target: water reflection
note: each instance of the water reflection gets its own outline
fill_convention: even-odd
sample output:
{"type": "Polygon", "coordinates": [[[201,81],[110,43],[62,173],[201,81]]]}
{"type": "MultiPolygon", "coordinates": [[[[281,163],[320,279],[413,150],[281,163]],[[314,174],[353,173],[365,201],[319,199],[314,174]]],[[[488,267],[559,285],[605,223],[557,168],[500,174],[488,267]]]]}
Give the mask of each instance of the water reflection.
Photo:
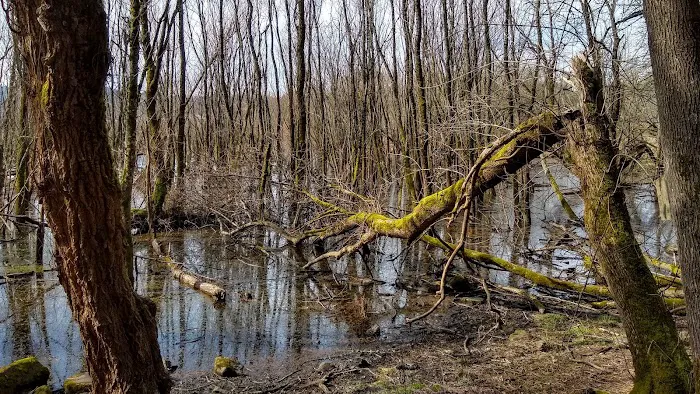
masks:
{"type": "MultiPolygon", "coordinates": [[[[531,224],[527,231],[528,236],[524,239],[518,237],[518,229],[514,228],[515,215],[512,199],[502,197],[512,195],[511,186],[505,183],[498,186],[497,190],[484,204],[486,208],[482,216],[480,227],[488,229],[488,251],[498,257],[524,265],[537,272],[551,276],[586,283],[593,283],[584,267],[581,253],[586,234],[581,224],[572,222],[565,213],[545,174],[541,171],[535,171],[540,167],[536,164],[532,166],[531,175],[534,185],[530,208],[531,216],[531,224]]],[[[666,247],[675,242],[675,233],[671,221],[660,220],[653,183],[627,186],[625,192],[627,204],[636,238],[644,252],[649,255],[667,261],[673,261],[673,257],[666,252],[666,247]]],[[[549,168],[571,207],[578,217],[583,218],[584,203],[577,194],[579,186],[578,179],[559,163],[549,163],[549,168]]],[[[502,271],[490,271],[490,279],[496,282],[518,286],[525,285],[524,279],[502,271]]]]}
{"type": "MultiPolygon", "coordinates": [[[[299,262],[314,255],[315,251],[284,248],[285,242],[273,233],[261,230],[249,238],[232,242],[214,232],[192,231],[167,235],[162,240],[164,249],[189,270],[210,278],[224,287],[230,296],[221,308],[196,291],[182,287],[162,264],[152,259],[146,243],[136,245],[137,265],[136,288],[139,293],[151,297],[158,305],[159,340],[163,356],[182,371],[210,369],[213,359],[220,354],[235,356],[245,363],[261,358],[290,356],[307,349],[327,349],[345,346],[366,334],[373,325],[381,326],[381,338],[391,338],[393,327],[403,323],[409,302],[409,293],[396,284],[413,278],[417,284],[426,272],[436,272],[443,256],[418,244],[407,250],[403,240],[380,239],[374,249],[328,263],[325,268],[333,273],[311,276],[298,271],[299,262]]],[[[0,365],[33,353],[49,367],[54,386],[84,368],[79,332],[71,317],[63,291],[52,268],[52,243],[48,232],[41,275],[9,280],[0,286],[0,365]]],[[[515,231],[512,199],[498,196],[511,196],[511,191],[505,185],[482,203],[486,208],[474,217],[475,224],[470,230],[470,246],[525,265],[544,274],[581,281],[589,280],[581,266],[581,257],[573,247],[586,233],[567,219],[545,176],[533,170],[534,193],[531,202],[531,223],[526,232],[515,231]]],[[[670,260],[663,249],[674,237],[672,225],[658,219],[653,185],[641,185],[627,190],[628,205],[639,242],[648,254],[670,260]]],[[[0,245],[0,275],[34,264],[34,241],[30,238],[0,245]]],[[[582,201],[573,193],[578,187],[577,180],[561,166],[549,165],[577,215],[583,212],[582,201]]],[[[526,285],[521,279],[502,271],[489,272],[491,280],[514,286],[526,285]]]]}

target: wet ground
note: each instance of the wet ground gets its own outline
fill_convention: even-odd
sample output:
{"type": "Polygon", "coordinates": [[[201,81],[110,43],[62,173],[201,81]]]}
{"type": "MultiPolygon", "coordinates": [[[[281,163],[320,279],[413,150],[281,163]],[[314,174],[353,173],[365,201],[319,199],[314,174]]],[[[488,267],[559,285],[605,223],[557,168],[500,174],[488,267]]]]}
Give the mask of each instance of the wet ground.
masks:
{"type": "Polygon", "coordinates": [[[482,305],[451,307],[412,327],[409,339],[384,343],[360,342],[350,348],[304,351],[294,357],[253,360],[241,368],[239,377],[221,378],[209,372],[174,373],[174,393],[267,393],[274,392],[297,393],[447,393],[595,393],[601,390],[611,393],[630,392],[632,379],[631,359],[619,321],[609,316],[586,317],[553,313],[539,314],[498,306],[504,325],[494,328],[495,315],[482,305]]]}

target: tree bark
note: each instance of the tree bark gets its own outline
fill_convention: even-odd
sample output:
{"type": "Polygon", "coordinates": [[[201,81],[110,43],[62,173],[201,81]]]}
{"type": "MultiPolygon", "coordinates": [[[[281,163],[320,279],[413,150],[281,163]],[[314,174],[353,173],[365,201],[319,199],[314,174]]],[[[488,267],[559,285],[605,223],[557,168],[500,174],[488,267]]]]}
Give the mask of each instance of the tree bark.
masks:
{"type": "Polygon", "coordinates": [[[306,162],[307,154],[306,143],[307,135],[307,119],[305,95],[306,71],[306,63],[304,58],[306,31],[306,23],[305,0],[297,0],[296,9],[297,18],[296,25],[296,49],[295,54],[296,76],[294,93],[295,97],[297,112],[295,130],[295,138],[293,142],[293,152],[294,183],[298,186],[303,186],[307,170],[308,163],[306,162]]]}
{"type": "Polygon", "coordinates": [[[609,138],[612,126],[604,108],[603,82],[601,69],[589,66],[584,58],[578,57],[573,60],[573,69],[580,86],[583,121],[582,127],[575,127],[570,131],[567,146],[573,163],[572,170],[581,181],[581,191],[584,202],[584,222],[593,257],[600,262],[602,272],[619,310],[626,331],[635,371],[633,393],[688,393],[690,385],[689,379],[690,361],[679,339],[675,324],[658,291],[656,283],[647,265],[641,249],[634,236],[622,189],[618,186],[619,168],[616,160],[617,150],[609,138]]]}
{"type": "Polygon", "coordinates": [[[659,142],[664,156],[670,200],[671,214],[676,226],[678,237],[679,258],[685,289],[689,330],[694,357],[694,369],[693,378],[696,391],[700,386],[700,260],[697,255],[700,250],[700,200],[700,174],[696,171],[700,166],[700,62],[700,3],[696,0],[644,0],[644,12],[647,20],[648,34],[660,122],[659,142]]]}
{"type": "Polygon", "coordinates": [[[178,34],[179,58],[180,63],[179,70],[179,96],[178,119],[178,127],[176,139],[175,172],[175,177],[177,182],[181,182],[183,177],[186,165],[185,156],[185,131],[186,121],[185,116],[187,99],[185,90],[186,86],[186,65],[184,15],[184,0],[178,0],[178,6],[179,30],[178,34]]]}
{"type": "MultiPolygon", "coordinates": [[[[140,96],[138,81],[139,71],[139,57],[140,53],[139,30],[140,16],[142,4],[140,0],[131,0],[131,10],[128,41],[129,41],[129,70],[126,103],[126,129],[124,145],[124,160],[121,179],[122,195],[122,213],[126,226],[130,227],[132,219],[131,204],[133,188],[133,182],[136,163],[136,140],[138,107],[140,96]]],[[[133,281],[133,244],[130,230],[125,237],[127,267],[129,278],[133,281]]]]}
{"type": "Polygon", "coordinates": [[[107,135],[104,96],[104,87],[110,59],[108,47],[106,18],[102,0],[65,0],[60,2],[41,0],[13,0],[10,4],[12,17],[17,29],[28,73],[30,108],[37,134],[38,193],[43,199],[60,258],[57,262],[59,279],[67,294],[73,315],[80,328],[88,370],[94,381],[93,393],[165,393],[169,391],[170,381],[161,361],[153,303],[139,297],[133,292],[126,272],[124,239],[126,231],[121,213],[121,192],[114,169],[107,135]]]}
{"type": "Polygon", "coordinates": [[[30,205],[31,196],[28,179],[29,169],[29,148],[30,144],[27,93],[27,88],[24,76],[25,73],[22,65],[18,65],[19,69],[20,81],[19,80],[20,92],[18,123],[19,135],[17,139],[16,149],[16,171],[14,185],[14,191],[17,196],[14,205],[14,211],[15,215],[25,215],[30,205]]]}

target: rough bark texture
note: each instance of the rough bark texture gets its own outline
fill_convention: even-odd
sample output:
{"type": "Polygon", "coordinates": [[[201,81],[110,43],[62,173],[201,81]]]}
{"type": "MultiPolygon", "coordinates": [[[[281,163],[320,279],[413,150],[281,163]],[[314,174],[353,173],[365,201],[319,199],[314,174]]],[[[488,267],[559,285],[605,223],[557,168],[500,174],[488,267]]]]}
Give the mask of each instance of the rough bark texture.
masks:
{"type": "Polygon", "coordinates": [[[672,217],[676,225],[678,236],[679,258],[683,277],[691,344],[694,356],[694,380],[696,391],[700,386],[700,201],[700,174],[698,170],[700,166],[700,82],[700,3],[696,0],[644,0],[644,11],[647,21],[652,64],[655,82],[660,122],[659,142],[664,156],[672,217]]]}
{"type": "Polygon", "coordinates": [[[69,304],[80,329],[88,370],[93,378],[95,393],[141,393],[168,392],[170,382],[162,363],[158,344],[153,304],[139,297],[132,291],[125,268],[124,226],[120,204],[120,192],[109,147],[105,119],[104,86],[109,64],[106,18],[102,0],[13,0],[10,5],[28,72],[30,108],[37,134],[38,194],[43,198],[60,258],[57,263],[59,278],[69,298],[69,304]]]}
{"type": "MultiPolygon", "coordinates": [[[[17,195],[14,206],[14,211],[15,215],[25,215],[30,205],[31,194],[29,188],[28,178],[29,168],[29,151],[30,141],[28,119],[27,88],[21,80],[20,106],[18,118],[19,122],[18,126],[20,134],[17,141],[16,152],[16,159],[15,194],[17,195]]],[[[19,75],[24,74],[23,69],[19,75]]]]}
{"type": "MultiPolygon", "coordinates": [[[[129,69],[126,111],[126,131],[124,145],[124,158],[121,181],[122,191],[122,213],[125,223],[130,225],[132,221],[131,203],[136,162],[136,146],[137,116],[140,94],[138,82],[139,72],[139,55],[140,51],[139,38],[139,28],[141,9],[141,0],[131,0],[131,10],[129,30],[129,69]]],[[[127,267],[130,279],[133,283],[133,245],[131,232],[127,231],[125,241],[127,267]]]]}
{"type": "Polygon", "coordinates": [[[573,60],[573,68],[580,85],[582,111],[584,120],[581,127],[574,127],[569,134],[567,147],[573,163],[572,170],[580,180],[582,197],[584,201],[584,221],[593,255],[600,263],[603,274],[619,310],[626,332],[635,370],[634,393],[687,393],[690,387],[689,376],[691,365],[683,346],[679,340],[674,321],[657,290],[657,286],[633,233],[622,189],[618,187],[619,169],[615,158],[618,153],[609,138],[611,125],[604,109],[602,74],[599,69],[591,68],[582,57],[573,60]]]}

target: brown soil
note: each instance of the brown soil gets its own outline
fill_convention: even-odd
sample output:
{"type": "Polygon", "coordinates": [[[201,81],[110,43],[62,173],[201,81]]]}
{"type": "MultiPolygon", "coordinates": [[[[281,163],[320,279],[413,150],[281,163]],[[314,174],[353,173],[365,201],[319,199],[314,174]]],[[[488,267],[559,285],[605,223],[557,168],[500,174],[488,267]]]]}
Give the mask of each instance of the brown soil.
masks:
{"type": "Polygon", "coordinates": [[[572,313],[540,313],[498,307],[504,323],[496,329],[497,314],[488,310],[486,305],[465,306],[453,304],[446,310],[410,327],[403,326],[390,335],[389,340],[365,339],[346,349],[330,351],[305,351],[283,360],[260,359],[243,366],[242,377],[220,378],[211,373],[203,372],[175,375],[174,393],[367,393],[594,393],[598,392],[625,393],[630,391],[633,379],[630,355],[621,325],[616,317],[607,315],[581,317],[572,313]]]}

